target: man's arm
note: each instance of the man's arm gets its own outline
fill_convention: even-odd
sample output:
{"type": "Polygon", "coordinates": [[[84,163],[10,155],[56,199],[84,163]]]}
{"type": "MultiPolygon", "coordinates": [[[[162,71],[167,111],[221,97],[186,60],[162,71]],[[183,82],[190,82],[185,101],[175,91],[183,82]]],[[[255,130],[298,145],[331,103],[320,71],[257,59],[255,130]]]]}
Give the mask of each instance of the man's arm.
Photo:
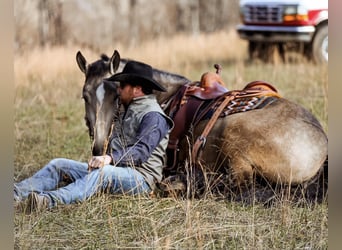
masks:
{"type": "Polygon", "coordinates": [[[138,129],[135,142],[133,145],[128,145],[124,150],[118,150],[111,152],[111,156],[113,160],[113,162],[128,166],[133,164],[135,165],[139,165],[147,160],[150,156],[153,151],[168,132],[169,126],[164,116],[158,112],[149,112],[144,116],[140,125],[138,129]]]}

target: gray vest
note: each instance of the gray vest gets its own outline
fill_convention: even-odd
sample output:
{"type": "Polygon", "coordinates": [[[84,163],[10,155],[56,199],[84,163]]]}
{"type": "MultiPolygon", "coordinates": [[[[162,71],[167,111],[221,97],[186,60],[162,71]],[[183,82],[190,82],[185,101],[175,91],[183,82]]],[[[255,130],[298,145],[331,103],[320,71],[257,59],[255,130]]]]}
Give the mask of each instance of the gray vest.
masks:
{"type": "MultiPolygon", "coordinates": [[[[173,127],[173,121],[167,116],[164,113],[157,101],[155,95],[152,94],[136,98],[132,101],[124,115],[120,117],[119,121],[115,125],[115,130],[120,129],[120,135],[113,140],[111,140],[111,150],[121,149],[127,145],[133,145],[136,141],[136,133],[144,115],[150,112],[158,112],[165,117],[170,126],[169,133],[173,127]]],[[[133,167],[141,173],[153,191],[156,182],[160,182],[162,178],[162,171],[166,161],[166,149],[168,144],[169,134],[168,132],[167,134],[153,151],[147,161],[138,166],[128,166],[133,167]]]]}

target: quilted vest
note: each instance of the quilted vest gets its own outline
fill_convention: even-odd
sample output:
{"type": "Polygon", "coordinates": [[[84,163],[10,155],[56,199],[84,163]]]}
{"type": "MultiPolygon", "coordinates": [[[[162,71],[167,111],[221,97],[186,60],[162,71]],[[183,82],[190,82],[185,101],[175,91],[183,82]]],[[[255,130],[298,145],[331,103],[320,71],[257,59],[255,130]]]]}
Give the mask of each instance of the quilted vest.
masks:
{"type": "Polygon", "coordinates": [[[116,129],[114,130],[120,129],[120,140],[117,136],[115,140],[112,140],[110,145],[112,150],[121,149],[127,145],[133,145],[136,141],[136,134],[139,126],[145,114],[152,112],[158,112],[164,116],[169,124],[170,128],[166,136],[164,137],[153,151],[147,161],[138,166],[129,165],[129,167],[133,167],[141,173],[153,191],[156,182],[160,182],[162,178],[162,170],[166,163],[166,149],[168,144],[169,134],[173,126],[173,121],[167,116],[164,113],[153,94],[151,95],[147,95],[133,99],[132,103],[128,107],[126,111],[115,125],[116,129]]]}

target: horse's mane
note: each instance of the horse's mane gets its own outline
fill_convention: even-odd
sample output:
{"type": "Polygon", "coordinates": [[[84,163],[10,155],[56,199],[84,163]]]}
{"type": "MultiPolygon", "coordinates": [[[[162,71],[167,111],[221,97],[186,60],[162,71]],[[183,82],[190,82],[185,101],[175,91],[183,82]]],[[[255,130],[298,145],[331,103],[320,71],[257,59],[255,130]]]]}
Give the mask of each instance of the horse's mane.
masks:
{"type": "MultiPolygon", "coordinates": [[[[153,72],[154,76],[159,78],[162,79],[168,79],[172,81],[170,82],[189,82],[190,80],[183,76],[178,74],[169,72],[164,70],[158,69],[153,67],[153,72]]],[[[133,59],[127,58],[120,58],[120,63],[122,66],[123,67],[127,62],[132,61],[133,61],[133,59]]],[[[101,60],[107,62],[111,59],[104,53],[100,55],[101,60]]]]}
{"type": "Polygon", "coordinates": [[[172,77],[174,79],[187,81],[191,81],[190,80],[183,76],[178,74],[169,72],[162,70],[154,68],[153,67],[154,73],[155,74],[162,75],[168,77],[172,77]]]}
{"type": "Polygon", "coordinates": [[[101,54],[100,56],[101,60],[105,61],[109,61],[111,59],[105,54],[101,54]]]}

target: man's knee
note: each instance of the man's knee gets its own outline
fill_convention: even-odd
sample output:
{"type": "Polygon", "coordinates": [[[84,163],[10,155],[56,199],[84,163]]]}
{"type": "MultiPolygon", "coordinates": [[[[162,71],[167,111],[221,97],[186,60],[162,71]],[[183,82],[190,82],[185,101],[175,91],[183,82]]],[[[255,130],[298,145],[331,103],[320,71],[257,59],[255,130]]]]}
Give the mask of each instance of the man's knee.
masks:
{"type": "Polygon", "coordinates": [[[100,169],[100,171],[101,175],[106,176],[111,176],[115,174],[115,167],[111,165],[106,165],[104,166],[100,169]]]}
{"type": "Polygon", "coordinates": [[[63,168],[67,167],[68,169],[70,165],[70,160],[63,158],[57,158],[50,160],[50,162],[45,166],[48,167],[50,169],[54,169],[58,171],[63,171],[63,168]]]}
{"type": "Polygon", "coordinates": [[[57,166],[62,164],[66,162],[67,159],[63,158],[56,158],[51,160],[50,159],[49,165],[57,165],[57,166]]]}

